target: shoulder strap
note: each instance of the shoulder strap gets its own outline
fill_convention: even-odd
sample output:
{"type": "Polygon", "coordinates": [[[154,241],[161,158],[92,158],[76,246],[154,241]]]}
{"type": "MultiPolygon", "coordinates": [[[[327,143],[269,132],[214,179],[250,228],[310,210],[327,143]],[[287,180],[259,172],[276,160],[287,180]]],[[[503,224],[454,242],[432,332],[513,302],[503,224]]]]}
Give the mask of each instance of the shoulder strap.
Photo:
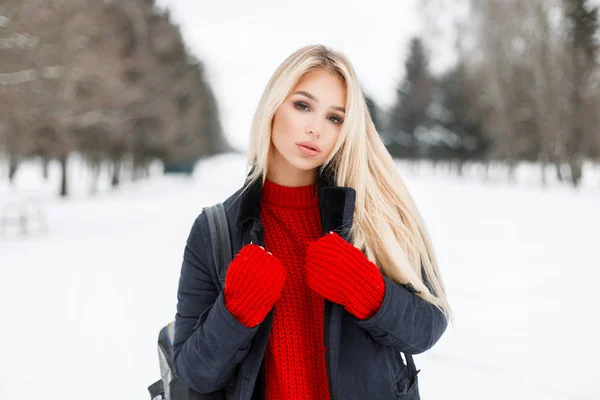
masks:
{"type": "Polygon", "coordinates": [[[222,203],[217,204],[203,209],[207,216],[214,262],[220,286],[219,290],[223,290],[227,269],[232,259],[231,241],[229,234],[229,227],[225,210],[222,203]]]}
{"type": "Polygon", "coordinates": [[[405,356],[407,362],[407,366],[409,370],[410,371],[414,374],[416,375],[421,370],[417,370],[414,360],[411,354],[403,353],[405,356]]]}

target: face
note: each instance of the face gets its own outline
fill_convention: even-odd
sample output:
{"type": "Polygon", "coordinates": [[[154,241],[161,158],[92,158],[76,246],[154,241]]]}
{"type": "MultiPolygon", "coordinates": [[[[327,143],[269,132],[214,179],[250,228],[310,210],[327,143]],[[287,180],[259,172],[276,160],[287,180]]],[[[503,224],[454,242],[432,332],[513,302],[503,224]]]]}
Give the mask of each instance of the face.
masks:
{"type": "Polygon", "coordinates": [[[274,116],[272,128],[272,158],[270,170],[281,175],[292,176],[302,174],[315,173],[316,168],[322,165],[329,156],[337,142],[345,115],[344,107],[346,103],[345,87],[341,79],[331,73],[324,70],[316,70],[305,74],[279,108],[274,116]]]}

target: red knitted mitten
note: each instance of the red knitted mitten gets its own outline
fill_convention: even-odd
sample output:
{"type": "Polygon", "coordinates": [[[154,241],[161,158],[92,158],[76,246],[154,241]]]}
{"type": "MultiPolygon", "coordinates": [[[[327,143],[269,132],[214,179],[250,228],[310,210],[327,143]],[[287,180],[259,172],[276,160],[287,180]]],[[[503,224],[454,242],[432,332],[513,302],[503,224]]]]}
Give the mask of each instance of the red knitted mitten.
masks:
{"type": "Polygon", "coordinates": [[[372,262],[357,248],[333,231],[308,245],[306,258],[306,273],[308,285],[316,292],[331,301],[342,305],[358,319],[365,319],[373,315],[380,307],[385,294],[385,282],[377,266],[372,262]]]}
{"type": "Polygon", "coordinates": [[[230,263],[226,276],[224,290],[224,299],[226,308],[238,321],[247,327],[253,327],[262,322],[275,303],[279,298],[284,285],[286,274],[285,270],[279,259],[257,245],[250,244],[243,247],[230,263]]]}

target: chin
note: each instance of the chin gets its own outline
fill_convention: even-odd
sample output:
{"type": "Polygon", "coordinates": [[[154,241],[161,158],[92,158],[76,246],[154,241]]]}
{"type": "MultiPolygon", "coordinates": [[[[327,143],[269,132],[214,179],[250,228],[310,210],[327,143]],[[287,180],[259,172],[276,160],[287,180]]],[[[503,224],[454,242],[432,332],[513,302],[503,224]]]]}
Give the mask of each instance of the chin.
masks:
{"type": "Polygon", "coordinates": [[[296,168],[304,171],[308,171],[313,170],[317,168],[324,163],[319,160],[315,159],[309,159],[301,156],[299,157],[288,158],[288,163],[296,168]]]}

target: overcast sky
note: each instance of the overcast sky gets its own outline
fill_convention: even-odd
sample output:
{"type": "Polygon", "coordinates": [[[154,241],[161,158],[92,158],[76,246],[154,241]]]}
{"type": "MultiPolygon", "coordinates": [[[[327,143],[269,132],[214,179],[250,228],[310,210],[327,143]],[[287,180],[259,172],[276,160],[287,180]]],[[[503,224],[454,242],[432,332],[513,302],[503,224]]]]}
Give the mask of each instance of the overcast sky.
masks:
{"type": "MultiPolygon", "coordinates": [[[[283,2],[276,0],[264,0],[227,2],[187,0],[157,0],[158,5],[170,8],[174,23],[180,24],[184,39],[193,54],[197,55],[207,66],[207,74],[218,100],[225,132],[235,147],[245,149],[248,143],[251,120],[259,99],[269,78],[281,62],[298,48],[308,44],[321,43],[343,52],[354,65],[364,90],[383,108],[393,103],[395,86],[404,74],[403,65],[409,39],[422,31],[425,19],[415,6],[419,0],[385,1],[357,1],[353,0],[330,2],[307,0],[300,2],[283,2]]],[[[442,53],[433,60],[433,68],[441,68],[448,63],[449,55],[442,53]]]]}

